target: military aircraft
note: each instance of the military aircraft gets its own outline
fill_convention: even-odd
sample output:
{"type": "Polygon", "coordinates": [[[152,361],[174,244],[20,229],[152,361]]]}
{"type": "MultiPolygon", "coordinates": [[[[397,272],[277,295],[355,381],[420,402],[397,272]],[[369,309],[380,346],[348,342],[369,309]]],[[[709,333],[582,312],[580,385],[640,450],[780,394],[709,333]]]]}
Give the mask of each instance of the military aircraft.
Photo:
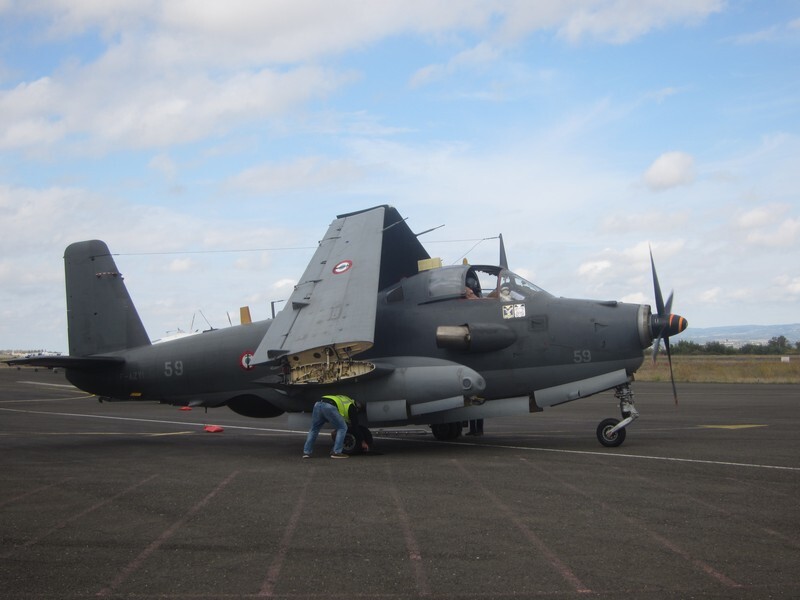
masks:
{"type": "Polygon", "coordinates": [[[654,343],[654,358],[663,338],[669,359],[669,338],[687,328],[686,319],[671,313],[672,295],[664,304],[651,253],[657,312],[647,305],[556,297],[509,270],[501,238],[500,265],[444,265],[431,257],[396,209],[385,205],[338,216],[330,226],[290,297],[274,319],[217,329],[156,344],[151,343],[106,243],[96,240],[72,243],[64,253],[70,355],[13,360],[8,363],[64,368],[68,380],[77,387],[106,400],[148,400],[177,405],[228,408],[244,416],[262,418],[311,411],[316,400],[326,394],[346,394],[363,405],[362,431],[348,437],[347,450],[358,451],[371,426],[429,425],[436,438],[446,440],[458,437],[466,420],[523,415],[613,389],[619,403],[621,419],[607,418],[596,427],[597,439],[606,447],[618,446],[625,438],[627,426],[638,416],[630,383],[644,359],[644,350],[654,343]]]}

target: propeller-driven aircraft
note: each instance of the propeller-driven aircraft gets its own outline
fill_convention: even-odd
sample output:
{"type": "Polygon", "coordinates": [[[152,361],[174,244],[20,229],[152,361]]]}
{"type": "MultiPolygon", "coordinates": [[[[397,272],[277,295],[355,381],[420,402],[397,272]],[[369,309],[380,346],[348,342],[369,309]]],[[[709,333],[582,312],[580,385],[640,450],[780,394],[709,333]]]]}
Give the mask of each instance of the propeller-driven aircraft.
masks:
{"type": "MultiPolygon", "coordinates": [[[[380,206],[335,218],[286,304],[274,319],[218,329],[155,344],[150,341],[106,243],[96,240],[72,243],[64,253],[70,355],[17,359],[6,362],[63,368],[70,383],[105,400],[149,400],[175,405],[227,407],[247,417],[268,418],[287,413],[308,413],[321,395],[346,394],[362,405],[362,438],[375,426],[429,425],[437,439],[455,439],[468,420],[528,414],[612,389],[618,401],[622,419],[604,419],[595,430],[601,445],[612,447],[624,442],[627,427],[637,416],[631,383],[651,343],[656,354],[663,339],[669,357],[669,338],[687,328],[686,319],[671,313],[672,295],[664,303],[651,254],[657,313],[648,305],[556,297],[509,270],[502,241],[499,265],[444,265],[432,258],[395,208],[380,206]]],[[[361,446],[352,439],[348,447],[356,452],[361,446]]]]}

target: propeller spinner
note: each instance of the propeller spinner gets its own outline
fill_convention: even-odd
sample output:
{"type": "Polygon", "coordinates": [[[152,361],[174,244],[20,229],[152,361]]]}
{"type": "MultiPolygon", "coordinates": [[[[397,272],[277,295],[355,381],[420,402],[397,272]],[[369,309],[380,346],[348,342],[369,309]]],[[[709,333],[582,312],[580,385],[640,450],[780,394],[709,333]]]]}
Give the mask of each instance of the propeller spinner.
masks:
{"type": "Polygon", "coordinates": [[[671,354],[669,340],[670,336],[679,334],[687,328],[688,322],[684,317],[671,313],[673,293],[671,292],[665,305],[655,267],[651,248],[650,254],[657,313],[650,318],[650,331],[654,340],[653,347],[653,361],[655,362],[662,338],[666,350],[675,404],[677,405],[678,400],[671,359],[671,354]]]}

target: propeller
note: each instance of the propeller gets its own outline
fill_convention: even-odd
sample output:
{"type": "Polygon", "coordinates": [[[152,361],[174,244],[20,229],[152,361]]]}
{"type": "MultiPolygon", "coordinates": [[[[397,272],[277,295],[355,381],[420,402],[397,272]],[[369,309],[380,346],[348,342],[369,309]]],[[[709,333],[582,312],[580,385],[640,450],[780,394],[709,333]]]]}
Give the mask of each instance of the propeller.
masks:
{"type": "Polygon", "coordinates": [[[666,303],[664,303],[651,249],[650,254],[657,314],[650,317],[650,324],[651,334],[655,340],[653,346],[653,362],[655,363],[662,339],[663,339],[668,361],[675,405],[677,405],[678,399],[672,364],[669,340],[670,336],[679,334],[686,329],[688,322],[682,316],[671,313],[673,295],[671,291],[666,303]]]}

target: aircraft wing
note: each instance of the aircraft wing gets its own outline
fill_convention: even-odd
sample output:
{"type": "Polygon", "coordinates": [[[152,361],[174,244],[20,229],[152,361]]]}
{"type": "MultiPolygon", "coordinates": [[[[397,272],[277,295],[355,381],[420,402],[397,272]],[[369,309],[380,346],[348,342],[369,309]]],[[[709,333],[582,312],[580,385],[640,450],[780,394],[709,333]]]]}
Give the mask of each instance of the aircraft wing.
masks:
{"type": "Polygon", "coordinates": [[[285,307],[277,316],[254,354],[254,364],[266,363],[286,355],[291,365],[342,359],[369,349],[373,344],[379,284],[385,213],[388,207],[381,206],[368,210],[338,217],[331,224],[285,307]]]}

